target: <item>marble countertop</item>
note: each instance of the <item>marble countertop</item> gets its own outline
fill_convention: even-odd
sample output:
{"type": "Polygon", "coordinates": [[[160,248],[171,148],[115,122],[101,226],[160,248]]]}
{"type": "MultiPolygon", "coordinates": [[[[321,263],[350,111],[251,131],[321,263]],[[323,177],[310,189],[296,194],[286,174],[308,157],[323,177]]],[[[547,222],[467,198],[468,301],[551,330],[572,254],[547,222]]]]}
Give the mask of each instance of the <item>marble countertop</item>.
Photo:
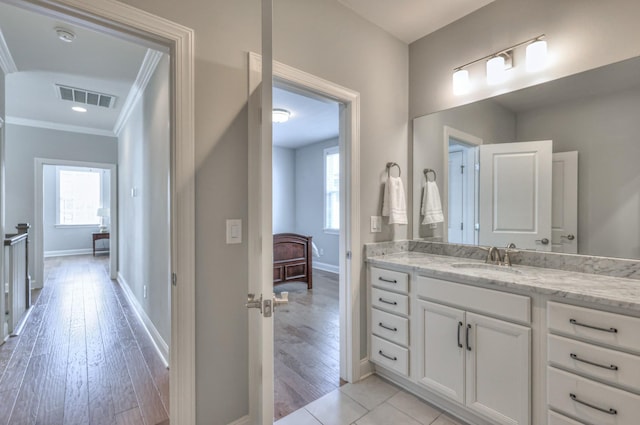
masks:
{"type": "Polygon", "coordinates": [[[535,267],[515,265],[511,267],[485,265],[483,261],[415,252],[403,252],[371,257],[366,260],[370,265],[413,271],[433,277],[465,283],[486,285],[505,289],[522,290],[540,294],[549,295],[595,303],[620,308],[640,311],[640,281],[636,280],[598,275],[535,267]]]}

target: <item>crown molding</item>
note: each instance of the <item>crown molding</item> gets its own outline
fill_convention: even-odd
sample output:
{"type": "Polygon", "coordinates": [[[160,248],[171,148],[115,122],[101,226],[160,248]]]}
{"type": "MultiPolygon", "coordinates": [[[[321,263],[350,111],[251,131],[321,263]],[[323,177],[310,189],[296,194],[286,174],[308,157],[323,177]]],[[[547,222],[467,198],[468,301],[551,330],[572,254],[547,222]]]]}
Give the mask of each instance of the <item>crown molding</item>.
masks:
{"type": "Polygon", "coordinates": [[[29,119],[24,118],[7,116],[6,119],[6,124],[10,124],[24,126],[48,129],[62,131],[110,137],[115,137],[115,134],[111,131],[102,129],[63,124],[53,122],[29,119]]]}
{"type": "Polygon", "coordinates": [[[9,49],[3,34],[0,29],[0,67],[5,75],[8,74],[18,72],[18,70],[9,49]]]}
{"type": "Polygon", "coordinates": [[[125,124],[128,120],[136,104],[142,96],[159,62],[164,53],[148,48],[136,78],[128,94],[119,116],[118,117],[114,126],[113,132],[117,137],[122,130],[125,124]]]}

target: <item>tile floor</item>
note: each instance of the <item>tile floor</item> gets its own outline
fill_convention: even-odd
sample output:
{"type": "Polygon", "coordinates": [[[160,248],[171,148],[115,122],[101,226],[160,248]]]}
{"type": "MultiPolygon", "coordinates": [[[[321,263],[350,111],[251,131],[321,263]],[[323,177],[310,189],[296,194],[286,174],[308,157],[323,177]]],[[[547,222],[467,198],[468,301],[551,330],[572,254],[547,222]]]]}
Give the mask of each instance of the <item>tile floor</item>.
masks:
{"type": "Polygon", "coordinates": [[[426,425],[464,425],[430,405],[377,376],[373,375],[360,382],[353,384],[347,384],[281,419],[277,421],[275,425],[426,425]]]}

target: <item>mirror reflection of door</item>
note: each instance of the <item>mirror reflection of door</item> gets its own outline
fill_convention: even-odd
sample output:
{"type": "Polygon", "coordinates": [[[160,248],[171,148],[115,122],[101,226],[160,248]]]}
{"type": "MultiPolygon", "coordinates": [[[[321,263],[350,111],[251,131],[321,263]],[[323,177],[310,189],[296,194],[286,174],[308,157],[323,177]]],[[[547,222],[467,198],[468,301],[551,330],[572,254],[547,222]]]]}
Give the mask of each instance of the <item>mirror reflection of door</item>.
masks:
{"type": "Polygon", "coordinates": [[[552,140],[530,142],[488,144],[480,147],[480,218],[479,244],[483,245],[504,247],[513,242],[518,248],[551,251],[552,175],[552,140]]]}
{"type": "Polygon", "coordinates": [[[552,251],[556,252],[578,254],[578,248],[578,151],[553,153],[552,184],[552,251]]]}
{"type": "Polygon", "coordinates": [[[478,242],[476,229],[478,207],[476,194],[477,176],[476,168],[478,147],[467,144],[455,138],[449,137],[448,212],[448,241],[452,243],[474,244],[478,242]]]}

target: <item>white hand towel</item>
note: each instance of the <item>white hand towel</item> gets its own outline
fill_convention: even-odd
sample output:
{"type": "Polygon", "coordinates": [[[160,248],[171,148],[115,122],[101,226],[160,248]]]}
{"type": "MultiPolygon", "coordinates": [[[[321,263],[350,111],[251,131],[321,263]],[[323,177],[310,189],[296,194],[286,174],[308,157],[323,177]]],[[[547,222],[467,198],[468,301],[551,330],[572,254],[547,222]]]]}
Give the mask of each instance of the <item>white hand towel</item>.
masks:
{"type": "Polygon", "coordinates": [[[315,242],[312,241],[312,256],[315,257],[320,257],[319,251],[315,243],[315,242]]]}
{"type": "Polygon", "coordinates": [[[384,191],[383,201],[382,216],[389,216],[389,224],[408,224],[405,196],[403,184],[401,178],[389,176],[387,180],[384,191]]]}
{"type": "Polygon", "coordinates": [[[427,181],[423,186],[422,202],[421,207],[421,213],[424,217],[422,223],[423,225],[443,222],[444,218],[439,191],[436,183],[432,181],[427,181]]]}

